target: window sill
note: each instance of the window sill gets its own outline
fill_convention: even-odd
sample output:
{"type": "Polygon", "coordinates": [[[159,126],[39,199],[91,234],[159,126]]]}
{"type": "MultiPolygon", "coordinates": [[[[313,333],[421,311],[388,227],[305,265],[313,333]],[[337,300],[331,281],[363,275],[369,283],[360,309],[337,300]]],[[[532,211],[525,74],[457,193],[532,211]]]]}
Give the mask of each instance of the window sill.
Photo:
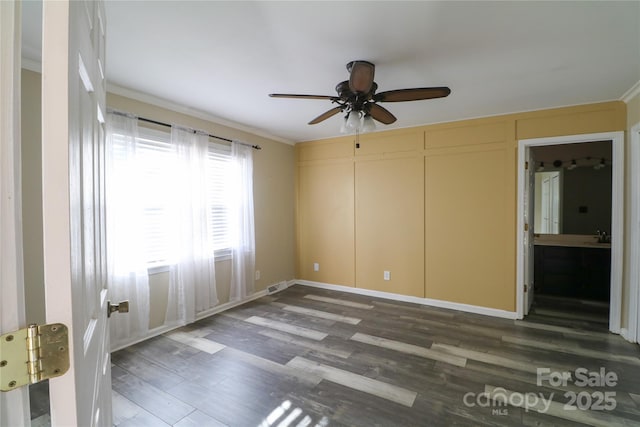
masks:
{"type": "Polygon", "coordinates": [[[223,249],[215,252],[215,262],[230,260],[232,259],[232,250],[230,249],[223,249]]]}
{"type": "Polygon", "coordinates": [[[163,273],[168,273],[170,269],[170,265],[158,265],[154,266],[151,266],[147,268],[148,274],[149,276],[158,274],[163,273]]]}

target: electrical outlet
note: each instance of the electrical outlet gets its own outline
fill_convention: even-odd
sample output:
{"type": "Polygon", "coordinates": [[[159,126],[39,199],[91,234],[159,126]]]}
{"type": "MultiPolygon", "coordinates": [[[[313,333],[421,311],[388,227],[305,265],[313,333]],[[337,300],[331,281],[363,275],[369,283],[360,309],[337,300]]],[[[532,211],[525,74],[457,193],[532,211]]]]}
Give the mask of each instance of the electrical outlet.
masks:
{"type": "Polygon", "coordinates": [[[314,271],[317,272],[319,271],[319,263],[314,263],[313,266],[314,271]]]}
{"type": "Polygon", "coordinates": [[[260,280],[261,274],[260,270],[256,270],[255,273],[255,280],[260,280]]]}
{"type": "Polygon", "coordinates": [[[390,279],[390,271],[384,271],[384,276],[383,276],[385,281],[389,281],[390,279]]]}

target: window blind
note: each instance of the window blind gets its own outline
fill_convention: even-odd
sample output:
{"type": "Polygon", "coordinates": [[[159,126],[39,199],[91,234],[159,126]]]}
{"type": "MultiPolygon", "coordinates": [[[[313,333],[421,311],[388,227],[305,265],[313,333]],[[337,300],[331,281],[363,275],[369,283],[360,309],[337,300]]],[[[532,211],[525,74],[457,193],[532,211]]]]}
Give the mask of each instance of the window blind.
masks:
{"type": "Polygon", "coordinates": [[[231,182],[232,172],[231,146],[214,143],[210,143],[208,153],[208,191],[207,191],[209,215],[209,229],[212,233],[211,238],[213,249],[217,257],[230,256],[231,241],[230,228],[230,207],[233,194],[233,183],[231,182]]]}
{"type": "MultiPolygon", "coordinates": [[[[137,150],[135,155],[131,156],[130,147],[126,147],[124,138],[120,140],[116,134],[112,148],[114,161],[121,167],[134,168],[138,188],[144,189],[137,194],[132,195],[142,206],[144,222],[141,231],[143,235],[145,256],[149,268],[166,266],[175,262],[175,203],[172,195],[182,190],[177,185],[177,150],[171,143],[171,133],[143,127],[138,127],[137,150]]],[[[231,147],[227,145],[210,142],[207,154],[207,192],[208,228],[211,253],[217,258],[231,256],[230,209],[233,193],[231,147]]]]}

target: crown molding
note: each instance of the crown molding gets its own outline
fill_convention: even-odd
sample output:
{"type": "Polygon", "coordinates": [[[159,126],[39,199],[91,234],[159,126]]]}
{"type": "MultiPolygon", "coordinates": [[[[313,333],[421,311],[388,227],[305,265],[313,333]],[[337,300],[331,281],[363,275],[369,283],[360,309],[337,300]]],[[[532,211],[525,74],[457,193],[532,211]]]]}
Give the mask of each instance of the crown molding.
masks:
{"type": "Polygon", "coordinates": [[[245,125],[224,119],[197,109],[196,109],[165,99],[107,82],[107,92],[170,110],[221,125],[268,139],[294,146],[294,142],[245,125]]]}
{"type": "MultiPolygon", "coordinates": [[[[168,100],[107,82],[107,91],[111,93],[170,110],[214,123],[265,138],[270,140],[292,145],[296,145],[293,141],[270,134],[259,129],[254,128],[235,122],[223,119],[205,112],[168,100]]],[[[30,71],[42,73],[42,64],[38,61],[23,57],[21,60],[21,67],[30,71]]]]}
{"type": "Polygon", "coordinates": [[[629,103],[634,97],[640,94],[640,80],[634,84],[631,88],[622,95],[621,100],[625,102],[625,103],[629,103]]]}
{"type": "Polygon", "coordinates": [[[26,69],[33,72],[41,73],[42,71],[42,65],[40,61],[38,61],[24,57],[22,57],[21,60],[21,68],[26,69]]]}

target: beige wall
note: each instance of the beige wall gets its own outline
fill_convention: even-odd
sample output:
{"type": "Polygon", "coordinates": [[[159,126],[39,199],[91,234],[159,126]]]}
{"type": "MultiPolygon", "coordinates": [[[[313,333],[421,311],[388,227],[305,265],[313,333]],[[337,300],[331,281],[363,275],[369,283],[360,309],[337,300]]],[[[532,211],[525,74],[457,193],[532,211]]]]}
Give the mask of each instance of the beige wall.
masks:
{"type": "Polygon", "coordinates": [[[510,311],[516,310],[516,204],[517,140],[522,139],[624,130],[626,126],[626,105],[619,101],[531,112],[361,135],[356,149],[354,136],[296,144],[297,174],[297,278],[339,284],[510,311]],[[314,272],[311,265],[322,259],[320,272],[314,272]],[[383,270],[391,270],[391,281],[383,280],[383,270]]]}
{"type": "MultiPolygon", "coordinates": [[[[261,145],[263,150],[254,152],[254,198],[256,245],[256,270],[260,270],[261,278],[255,282],[255,290],[260,291],[278,282],[291,280],[295,277],[294,204],[294,147],[249,133],[124,97],[108,93],[107,98],[108,107],[156,120],[200,129],[219,136],[261,145]]],[[[25,239],[25,274],[28,321],[44,322],[44,295],[42,249],[40,110],[40,74],[23,70],[22,102],[23,106],[23,197],[24,203],[23,216],[25,239]]],[[[161,273],[150,276],[150,328],[163,325],[167,301],[168,273],[161,273]]],[[[216,262],[216,278],[220,303],[228,302],[230,282],[230,261],[216,262]]]]}

